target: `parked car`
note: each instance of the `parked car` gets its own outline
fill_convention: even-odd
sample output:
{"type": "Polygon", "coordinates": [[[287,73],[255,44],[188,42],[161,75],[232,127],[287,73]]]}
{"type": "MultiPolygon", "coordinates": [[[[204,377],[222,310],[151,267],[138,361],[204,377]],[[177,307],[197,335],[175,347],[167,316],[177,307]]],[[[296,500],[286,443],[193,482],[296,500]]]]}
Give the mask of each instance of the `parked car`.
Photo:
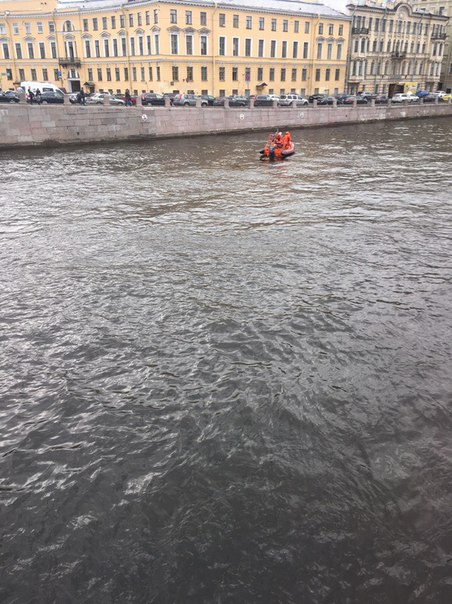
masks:
{"type": "Polygon", "coordinates": [[[219,97],[214,99],[213,106],[224,106],[225,100],[227,99],[230,107],[247,107],[249,104],[249,98],[244,96],[234,95],[224,97],[226,96],[219,97]]]}
{"type": "Polygon", "coordinates": [[[447,93],[441,97],[440,100],[446,102],[450,102],[448,101],[452,100],[452,93],[447,93]]]}
{"type": "Polygon", "coordinates": [[[325,96],[317,100],[317,104],[320,106],[325,105],[332,105],[336,102],[337,104],[341,104],[343,103],[339,103],[337,99],[333,96],[325,96]]]}
{"type": "Polygon", "coordinates": [[[107,93],[95,93],[86,100],[87,104],[94,105],[104,105],[104,99],[108,96],[110,104],[116,106],[120,105],[123,106],[125,105],[125,101],[119,98],[114,95],[107,93]]]}
{"type": "Polygon", "coordinates": [[[0,103],[18,103],[20,102],[20,98],[18,94],[13,91],[0,91],[0,103]]]}
{"type": "Polygon", "coordinates": [[[213,106],[215,98],[214,96],[210,95],[201,95],[201,99],[207,101],[207,103],[209,106],[213,106]]]}
{"type": "Polygon", "coordinates": [[[163,95],[156,93],[145,93],[141,95],[142,106],[164,106],[165,104],[165,98],[163,95]]]}
{"type": "Polygon", "coordinates": [[[273,99],[271,95],[257,95],[255,98],[254,106],[256,107],[269,106],[273,106],[273,99]]]}
{"type": "Polygon", "coordinates": [[[336,94],[335,97],[338,103],[339,104],[343,104],[344,101],[349,95],[345,93],[340,93],[342,94],[336,94]]]}
{"type": "Polygon", "coordinates": [[[279,100],[279,105],[282,106],[295,106],[293,105],[299,106],[308,105],[310,101],[296,94],[281,94],[279,100]]]}
{"type": "Polygon", "coordinates": [[[416,92],[416,96],[418,96],[420,98],[426,97],[429,93],[429,92],[425,90],[421,90],[416,92]]]}
{"type": "Polygon", "coordinates": [[[323,93],[315,93],[317,94],[310,95],[308,98],[309,103],[313,103],[314,100],[318,100],[323,98],[328,95],[326,95],[323,93]]]}
{"type": "MultiPolygon", "coordinates": [[[[64,94],[60,91],[48,90],[40,94],[40,101],[35,94],[33,98],[32,104],[64,104],[64,94]]],[[[30,97],[31,96],[27,95],[27,102],[30,103],[30,97]]]]}
{"type": "Polygon", "coordinates": [[[419,97],[422,99],[423,103],[435,103],[437,98],[436,95],[432,94],[433,93],[428,93],[428,94],[422,97],[419,97]]]}
{"type": "Polygon", "coordinates": [[[163,93],[164,98],[165,97],[168,97],[170,100],[170,104],[173,105],[173,101],[175,96],[177,96],[177,93],[163,93]]]}
{"type": "MultiPolygon", "coordinates": [[[[196,106],[196,101],[198,97],[193,94],[177,94],[173,99],[173,106],[184,106],[186,107],[191,106],[196,106]]],[[[208,104],[207,100],[201,98],[201,106],[205,108],[208,104]]]]}
{"type": "Polygon", "coordinates": [[[377,95],[375,98],[375,103],[376,105],[387,104],[388,102],[388,97],[385,95],[377,95]]]}
{"type": "Polygon", "coordinates": [[[397,93],[392,97],[391,101],[394,103],[402,103],[405,101],[410,102],[408,103],[415,102],[419,102],[419,97],[412,93],[397,93]]]}
{"type": "Polygon", "coordinates": [[[359,93],[356,95],[364,98],[367,98],[370,102],[370,100],[375,98],[377,95],[374,94],[367,91],[363,91],[359,93]]]}
{"type": "Polygon", "coordinates": [[[345,105],[349,105],[354,104],[355,100],[357,104],[368,104],[369,100],[365,97],[364,97],[357,95],[350,95],[344,99],[344,103],[345,105]]]}

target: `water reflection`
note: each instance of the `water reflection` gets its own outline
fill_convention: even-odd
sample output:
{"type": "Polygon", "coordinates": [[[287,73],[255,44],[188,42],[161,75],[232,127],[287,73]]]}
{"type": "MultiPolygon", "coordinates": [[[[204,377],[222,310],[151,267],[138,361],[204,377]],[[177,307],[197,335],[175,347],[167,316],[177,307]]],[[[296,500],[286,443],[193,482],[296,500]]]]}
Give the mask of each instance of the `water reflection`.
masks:
{"type": "Polygon", "coordinates": [[[452,596],[449,579],[452,554],[450,465],[451,251],[451,120],[440,120],[293,131],[298,153],[285,163],[270,165],[257,160],[264,133],[1,154],[2,202],[0,377],[2,439],[0,443],[2,523],[2,603],[42,601],[206,603],[217,602],[448,602],[452,596]]]}

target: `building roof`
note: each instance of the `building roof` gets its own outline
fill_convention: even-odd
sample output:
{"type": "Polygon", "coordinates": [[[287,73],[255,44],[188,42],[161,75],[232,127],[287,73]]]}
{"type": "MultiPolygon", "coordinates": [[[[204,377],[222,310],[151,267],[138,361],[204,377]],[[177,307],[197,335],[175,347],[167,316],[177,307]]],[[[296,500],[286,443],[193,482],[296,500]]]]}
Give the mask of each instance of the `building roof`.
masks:
{"type": "MultiPolygon", "coordinates": [[[[348,18],[346,14],[314,1],[310,2],[306,2],[295,0],[220,0],[216,2],[213,0],[188,0],[185,2],[182,0],[159,0],[163,3],[172,3],[203,6],[212,6],[216,4],[218,8],[245,9],[267,12],[293,13],[308,16],[317,15],[341,19],[348,18]]],[[[92,10],[110,9],[122,6],[132,8],[139,8],[141,3],[139,0],[135,2],[127,2],[123,0],[59,0],[58,5],[61,9],[68,9],[72,8],[92,10]]]]}

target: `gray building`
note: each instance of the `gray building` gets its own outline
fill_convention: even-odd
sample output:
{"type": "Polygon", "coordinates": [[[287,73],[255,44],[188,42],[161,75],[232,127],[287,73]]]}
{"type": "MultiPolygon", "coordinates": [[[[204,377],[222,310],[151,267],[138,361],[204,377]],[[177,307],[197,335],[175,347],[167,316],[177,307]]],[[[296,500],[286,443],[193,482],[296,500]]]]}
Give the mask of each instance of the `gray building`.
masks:
{"type": "Polygon", "coordinates": [[[446,30],[449,18],[445,15],[418,8],[407,2],[399,2],[385,3],[368,0],[359,0],[346,6],[352,19],[347,80],[347,87],[350,94],[364,91],[391,96],[398,92],[415,92],[419,90],[435,91],[440,87],[443,56],[445,52],[446,30]]]}

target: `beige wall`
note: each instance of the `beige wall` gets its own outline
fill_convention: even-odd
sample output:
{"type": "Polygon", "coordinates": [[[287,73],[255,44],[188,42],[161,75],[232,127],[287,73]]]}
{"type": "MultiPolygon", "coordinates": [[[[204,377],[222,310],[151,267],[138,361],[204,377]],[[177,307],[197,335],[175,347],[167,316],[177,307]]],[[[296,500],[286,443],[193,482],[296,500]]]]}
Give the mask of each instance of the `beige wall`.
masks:
{"type": "Polygon", "coordinates": [[[227,93],[252,94],[289,91],[308,94],[319,91],[342,92],[345,87],[346,65],[350,19],[344,15],[322,16],[322,5],[318,5],[318,15],[297,13],[261,12],[251,9],[221,9],[216,6],[176,3],[168,4],[151,1],[107,10],[90,10],[86,9],[36,13],[17,12],[18,2],[0,3],[0,25],[4,28],[0,36],[0,86],[11,89],[20,80],[49,80],[69,90],[88,83],[92,88],[124,92],[128,88],[133,91],[153,90],[159,92],[177,91],[214,94],[227,93]],[[171,35],[178,41],[178,54],[172,54],[171,35]],[[187,54],[187,39],[192,35],[193,55],[187,54]],[[238,57],[233,54],[234,38],[238,38],[238,57]],[[23,59],[16,58],[16,44],[20,44],[23,59]],[[220,56],[220,38],[224,38],[225,54],[220,56]],[[202,54],[203,35],[207,41],[206,54],[202,54]],[[263,40],[263,56],[259,57],[259,40],[263,40]],[[74,55],[74,60],[68,63],[59,59],[74,55]],[[298,44],[297,58],[293,57],[294,41],[298,44]],[[276,46],[275,58],[271,56],[272,40],[276,46]],[[250,45],[250,56],[246,56],[247,38],[250,45]],[[29,46],[33,48],[34,59],[29,57],[29,46]],[[87,56],[86,43],[89,43],[91,57],[87,56]],[[252,19],[251,29],[247,27],[247,17],[252,19]],[[9,58],[5,57],[4,44],[8,47],[9,58]],[[235,27],[234,15],[238,16],[239,27],[235,27]],[[96,42],[99,46],[100,57],[96,57],[96,42]],[[177,11],[177,23],[174,19],[172,11],[177,11]],[[41,45],[46,56],[41,60],[41,45]],[[276,23],[276,31],[272,31],[273,19],[276,23]],[[257,86],[262,83],[268,84],[263,89],[257,86]],[[127,56],[122,56],[125,43],[127,56]],[[106,57],[105,42],[110,56],[106,57]],[[7,79],[6,73],[11,73],[12,79],[7,79]],[[302,56],[306,45],[307,57],[302,56]],[[156,35],[160,48],[156,49],[156,35]],[[287,49],[283,57],[284,42],[287,49]],[[338,46],[342,52],[338,59],[338,46]],[[205,25],[201,21],[205,13],[205,25]]]}

